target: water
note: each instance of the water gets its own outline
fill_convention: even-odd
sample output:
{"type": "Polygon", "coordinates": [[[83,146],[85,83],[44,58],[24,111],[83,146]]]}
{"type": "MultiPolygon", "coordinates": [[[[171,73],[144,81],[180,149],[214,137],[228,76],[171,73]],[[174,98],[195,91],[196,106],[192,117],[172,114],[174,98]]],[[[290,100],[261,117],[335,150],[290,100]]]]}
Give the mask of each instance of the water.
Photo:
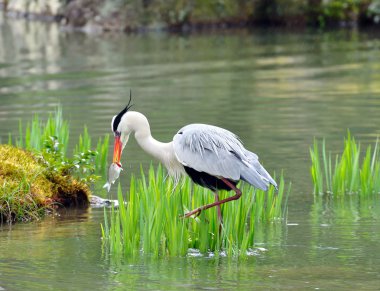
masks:
{"type": "MultiPolygon", "coordinates": [[[[230,129],[239,135],[247,147],[257,153],[265,166],[270,172],[283,170],[287,180],[292,182],[288,221],[278,225],[263,225],[256,232],[256,247],[248,258],[240,260],[232,258],[194,255],[184,258],[153,259],[146,255],[135,259],[112,258],[102,254],[100,224],[103,220],[103,209],[92,209],[81,211],[65,211],[59,216],[32,223],[0,227],[0,290],[41,289],[83,290],[126,289],[150,290],[199,289],[296,289],[333,290],[342,289],[373,290],[379,287],[380,248],[378,242],[380,238],[380,202],[352,200],[340,203],[321,199],[314,201],[310,176],[309,147],[315,138],[326,137],[333,153],[340,151],[347,128],[366,145],[375,141],[380,134],[379,120],[380,100],[380,41],[378,36],[370,31],[296,32],[265,30],[179,36],[160,34],[127,36],[115,34],[96,36],[61,32],[56,25],[0,20],[0,141],[7,142],[9,132],[17,136],[19,120],[29,121],[36,112],[45,118],[61,103],[65,118],[69,119],[73,136],[78,136],[86,123],[91,135],[96,138],[110,132],[110,120],[127,102],[132,88],[134,108],[149,117],[154,137],[167,142],[181,126],[195,122],[211,123],[230,129]]],[[[147,167],[151,160],[131,138],[122,159],[126,172],[121,178],[122,188],[127,190],[130,173],[138,173],[140,163],[147,167]]],[[[105,192],[94,193],[105,198],[105,192]]]]}

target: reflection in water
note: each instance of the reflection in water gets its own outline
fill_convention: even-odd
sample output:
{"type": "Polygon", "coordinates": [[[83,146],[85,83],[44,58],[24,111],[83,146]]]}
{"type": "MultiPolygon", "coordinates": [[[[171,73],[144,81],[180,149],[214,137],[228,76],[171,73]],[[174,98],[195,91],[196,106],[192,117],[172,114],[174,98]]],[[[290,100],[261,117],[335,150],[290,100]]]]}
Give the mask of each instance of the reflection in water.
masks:
{"type": "Polygon", "coordinates": [[[25,224],[15,224],[8,231],[4,225],[0,238],[0,243],[4,251],[0,253],[0,267],[1,273],[0,286],[13,290],[28,286],[27,289],[45,289],[49,286],[57,285],[66,290],[65,286],[82,286],[94,276],[101,276],[103,271],[94,264],[88,264],[89,260],[94,263],[101,261],[99,224],[93,219],[99,217],[103,212],[91,210],[85,211],[66,211],[65,215],[52,217],[40,222],[25,224]],[[75,269],[75,267],[86,265],[85,269],[75,269]],[[79,276],[74,276],[77,271],[79,276]],[[86,239],[89,237],[94,239],[86,239]]]}
{"type": "Polygon", "coordinates": [[[357,287],[369,289],[376,289],[376,284],[378,284],[379,276],[375,271],[380,263],[380,257],[378,252],[376,251],[380,237],[380,200],[378,196],[362,198],[357,195],[352,195],[344,198],[318,197],[317,196],[311,212],[311,224],[312,230],[309,255],[312,261],[320,260],[321,256],[327,265],[335,265],[337,261],[339,265],[344,267],[337,276],[354,283],[357,287]],[[363,276],[360,281],[358,273],[363,276]]]}
{"type": "Polygon", "coordinates": [[[109,280],[110,284],[119,284],[122,286],[128,285],[132,288],[153,290],[162,288],[162,286],[171,286],[170,290],[177,288],[187,288],[194,289],[203,288],[208,289],[231,288],[237,284],[242,288],[250,288],[252,285],[252,278],[256,278],[260,281],[261,274],[256,274],[259,270],[260,261],[274,257],[276,254],[267,250],[280,241],[282,226],[272,224],[270,225],[262,225],[257,228],[257,234],[256,238],[257,244],[261,246],[252,252],[252,254],[245,258],[230,258],[223,256],[215,256],[211,254],[203,256],[194,254],[183,258],[173,258],[157,259],[146,256],[122,259],[109,258],[109,280]]]}
{"type": "Polygon", "coordinates": [[[336,250],[336,256],[340,257],[344,260],[356,260],[361,256],[365,257],[372,252],[373,245],[379,241],[380,237],[380,224],[380,200],[378,196],[362,198],[357,195],[354,195],[343,198],[321,197],[317,197],[310,213],[313,227],[312,232],[312,243],[314,247],[325,248],[330,248],[336,250]],[[348,251],[352,252],[350,257],[347,253],[348,251]]]}
{"type": "MultiPolygon", "coordinates": [[[[64,115],[69,119],[74,138],[87,124],[90,135],[96,138],[110,132],[110,119],[126,104],[131,88],[136,109],[149,117],[154,137],[167,142],[181,126],[195,122],[209,123],[228,128],[239,135],[247,148],[256,152],[267,169],[279,173],[283,168],[286,179],[292,182],[292,192],[289,202],[289,215],[287,225],[262,225],[255,234],[257,247],[266,248],[243,260],[234,261],[228,258],[202,257],[175,258],[155,260],[143,256],[136,261],[112,260],[101,253],[100,226],[103,219],[103,210],[94,210],[73,216],[65,215],[35,223],[14,225],[10,231],[4,225],[0,230],[0,289],[90,289],[94,290],[115,289],[132,286],[138,289],[217,288],[266,289],[299,288],[343,289],[351,286],[356,289],[376,289],[380,281],[377,271],[380,265],[378,201],[357,201],[354,197],[347,201],[313,200],[310,174],[309,147],[315,138],[326,137],[334,152],[339,152],[347,127],[362,143],[374,143],[380,132],[378,121],[380,102],[380,44],[378,36],[370,32],[346,31],[303,33],[270,30],[242,31],[229,33],[182,36],[163,34],[122,36],[118,35],[89,36],[75,33],[67,34],[54,25],[0,19],[0,142],[7,142],[9,132],[17,136],[19,118],[28,121],[38,112],[43,119],[61,103],[64,115]]],[[[123,164],[126,170],[120,183],[125,192],[131,173],[138,174],[140,162],[147,168],[151,160],[131,139],[125,151],[123,164]]]]}

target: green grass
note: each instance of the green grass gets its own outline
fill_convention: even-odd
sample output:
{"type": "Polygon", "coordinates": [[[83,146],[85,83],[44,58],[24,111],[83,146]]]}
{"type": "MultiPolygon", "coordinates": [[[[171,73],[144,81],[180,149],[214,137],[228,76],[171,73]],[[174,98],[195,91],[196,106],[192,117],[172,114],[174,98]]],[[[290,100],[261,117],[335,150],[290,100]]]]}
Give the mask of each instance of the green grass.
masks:
{"type": "Polygon", "coordinates": [[[347,137],[344,141],[344,148],[342,153],[332,157],[331,153],[327,153],[325,139],[321,143],[316,140],[314,142],[313,148],[310,149],[311,163],[312,161],[311,174],[314,185],[314,194],[322,194],[327,193],[336,196],[342,196],[348,194],[352,194],[356,193],[362,196],[367,196],[380,193],[380,164],[378,140],[373,148],[370,144],[365,151],[364,158],[362,155],[360,143],[357,143],[348,131],[347,137]]]}
{"type": "Polygon", "coordinates": [[[11,190],[5,182],[0,185],[0,223],[4,221],[8,222],[17,221],[21,221],[25,222],[33,220],[36,220],[45,214],[46,210],[51,207],[48,205],[41,205],[36,198],[35,195],[31,194],[31,190],[32,184],[24,174],[19,181],[18,186],[11,190]]]}
{"type": "Polygon", "coordinates": [[[19,135],[15,142],[15,145],[20,148],[31,150],[40,151],[45,148],[46,141],[52,139],[53,139],[61,145],[61,149],[62,154],[66,154],[69,138],[69,126],[67,121],[63,120],[62,112],[62,108],[58,107],[53,116],[51,113],[45,124],[41,121],[37,114],[31,122],[27,122],[25,130],[24,130],[22,121],[20,119],[19,126],[19,135]]]}
{"type": "MultiPolygon", "coordinates": [[[[130,188],[125,199],[119,186],[118,191],[119,209],[104,210],[105,218],[102,227],[102,235],[105,251],[113,255],[126,256],[132,256],[142,253],[157,256],[185,256],[190,249],[196,249],[203,253],[212,252],[216,254],[224,253],[230,256],[244,256],[254,245],[255,226],[259,223],[272,223],[283,220],[287,212],[286,206],[290,188],[285,192],[285,184],[283,178],[280,178],[278,195],[272,186],[267,193],[263,191],[254,189],[245,184],[241,185],[243,194],[239,200],[226,203],[222,206],[223,224],[220,233],[216,210],[216,207],[204,211],[196,218],[184,219],[180,217],[188,211],[203,205],[214,202],[214,196],[211,191],[193,184],[187,177],[182,184],[174,185],[172,179],[168,178],[160,165],[156,170],[150,166],[148,177],[143,174],[139,179],[132,177],[130,183],[130,188]]],[[[220,192],[222,199],[234,193],[220,192]]]]}
{"type": "Polygon", "coordinates": [[[21,120],[19,123],[19,136],[13,140],[11,135],[9,135],[9,144],[13,144],[20,148],[32,151],[45,160],[50,167],[54,167],[58,170],[70,172],[86,180],[88,176],[90,181],[95,176],[89,177],[91,173],[97,173],[102,175],[106,174],[107,162],[109,145],[109,135],[99,139],[96,146],[96,150],[92,150],[92,140],[90,135],[86,126],[84,126],[83,133],[79,136],[78,141],[73,148],[72,158],[69,158],[67,152],[69,144],[70,130],[68,121],[64,120],[61,105],[55,110],[54,114],[50,114],[46,122],[42,122],[37,114],[31,122],[27,122],[25,128],[21,120]]]}
{"type": "MultiPolygon", "coordinates": [[[[46,177],[53,182],[53,186],[60,187],[61,191],[72,191],[72,193],[59,193],[66,198],[76,194],[75,190],[84,187],[89,191],[88,187],[102,176],[106,175],[108,153],[109,135],[99,139],[96,145],[96,150],[92,150],[92,141],[86,126],[78,140],[77,145],[73,147],[72,154],[69,158],[68,151],[70,134],[69,123],[63,119],[62,108],[58,107],[54,113],[49,116],[44,123],[38,115],[24,125],[20,120],[19,127],[19,133],[17,137],[12,137],[10,133],[8,144],[31,152],[32,160],[42,168],[39,172],[37,178],[33,179],[25,169],[24,161],[33,164],[30,160],[14,160],[14,155],[9,155],[0,161],[0,220],[11,221],[21,221],[34,219],[41,216],[50,205],[45,202],[44,195],[50,199],[51,191],[44,191],[50,187],[42,188],[36,185],[39,177],[46,177]],[[25,172],[24,176],[20,175],[25,172]]],[[[10,150],[3,149],[5,153],[10,150]]]]}

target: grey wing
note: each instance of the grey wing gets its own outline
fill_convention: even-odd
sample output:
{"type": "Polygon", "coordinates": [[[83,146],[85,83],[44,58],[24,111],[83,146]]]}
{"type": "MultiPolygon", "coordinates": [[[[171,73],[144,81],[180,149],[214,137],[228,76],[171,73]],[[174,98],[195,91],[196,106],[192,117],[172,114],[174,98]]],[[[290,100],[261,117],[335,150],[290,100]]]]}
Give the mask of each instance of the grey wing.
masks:
{"type": "Polygon", "coordinates": [[[266,191],[270,183],[276,186],[276,184],[264,168],[259,163],[257,155],[245,149],[236,135],[227,130],[215,126],[200,124],[191,124],[183,128],[174,136],[173,145],[176,156],[179,162],[200,172],[205,172],[211,175],[227,178],[237,181],[242,179],[256,187],[266,191]]]}
{"type": "Polygon", "coordinates": [[[240,171],[238,162],[236,157],[231,150],[235,147],[235,150],[240,151],[237,137],[230,132],[221,128],[209,125],[199,124],[191,124],[181,129],[173,138],[173,145],[176,156],[179,162],[200,172],[205,172],[214,176],[218,176],[234,180],[236,181],[240,179],[240,171]]]}
{"type": "Polygon", "coordinates": [[[264,190],[268,190],[267,189],[270,183],[271,184],[277,189],[277,184],[274,180],[266,170],[260,163],[257,155],[247,150],[246,149],[245,155],[247,158],[247,168],[244,170],[242,172],[241,178],[245,181],[255,186],[255,183],[263,184],[262,182],[267,185],[263,187],[258,187],[264,190]]]}

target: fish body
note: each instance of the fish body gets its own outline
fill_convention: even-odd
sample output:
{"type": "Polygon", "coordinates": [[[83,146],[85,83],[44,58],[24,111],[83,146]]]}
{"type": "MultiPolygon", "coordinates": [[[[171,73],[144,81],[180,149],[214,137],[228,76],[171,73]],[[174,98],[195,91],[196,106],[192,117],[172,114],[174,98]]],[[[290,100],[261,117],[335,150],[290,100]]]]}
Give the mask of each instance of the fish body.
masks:
{"type": "Polygon", "coordinates": [[[123,170],[121,164],[116,163],[112,163],[109,168],[108,173],[108,180],[104,186],[102,187],[105,188],[106,188],[109,193],[112,184],[117,180],[119,176],[121,171],[123,170]]]}

